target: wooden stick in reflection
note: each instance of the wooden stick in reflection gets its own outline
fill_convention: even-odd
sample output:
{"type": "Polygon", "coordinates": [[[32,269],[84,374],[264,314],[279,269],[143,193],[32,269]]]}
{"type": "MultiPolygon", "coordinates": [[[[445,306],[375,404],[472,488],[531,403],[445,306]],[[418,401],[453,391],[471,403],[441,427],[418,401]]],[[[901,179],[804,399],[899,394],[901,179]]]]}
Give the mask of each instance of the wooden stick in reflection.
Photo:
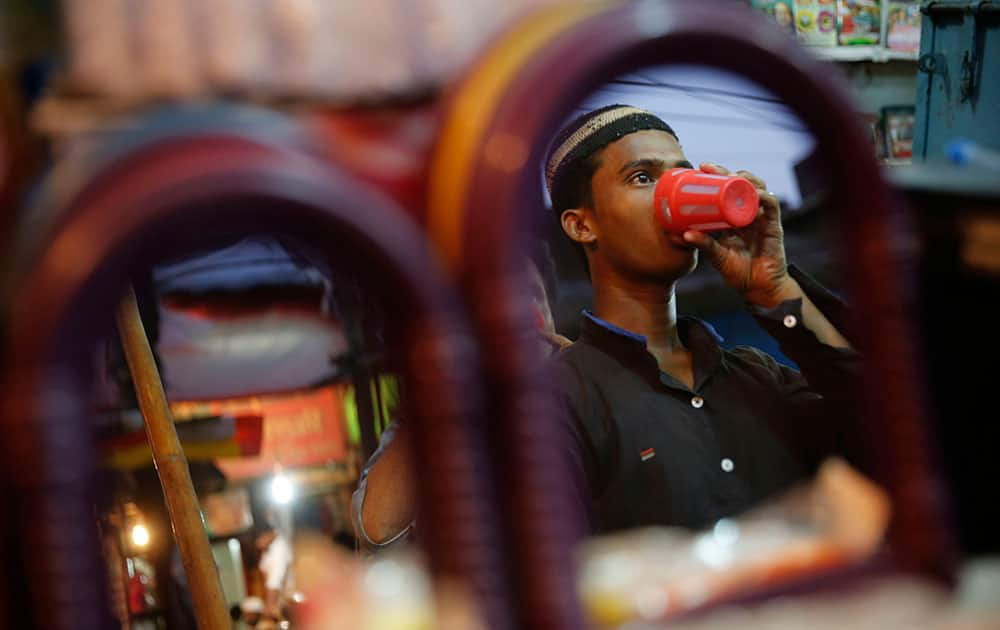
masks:
{"type": "Polygon", "coordinates": [[[231,623],[218,574],[214,563],[188,467],[167,402],[160,376],[141,320],[134,292],[131,285],[117,310],[117,325],[139,404],[145,423],[145,429],[188,581],[199,630],[230,630],[231,623]]]}

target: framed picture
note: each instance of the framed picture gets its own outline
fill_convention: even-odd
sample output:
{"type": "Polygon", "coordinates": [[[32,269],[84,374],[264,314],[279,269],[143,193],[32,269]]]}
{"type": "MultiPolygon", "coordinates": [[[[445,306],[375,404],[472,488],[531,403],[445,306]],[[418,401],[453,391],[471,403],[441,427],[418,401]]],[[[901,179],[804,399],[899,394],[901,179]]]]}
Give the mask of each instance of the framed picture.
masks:
{"type": "Polygon", "coordinates": [[[920,46],[921,16],[919,3],[914,0],[890,0],[888,4],[887,35],[887,47],[892,50],[904,52],[917,53],[920,46]]]}
{"type": "Polygon", "coordinates": [[[211,535],[216,537],[233,536],[249,529],[253,524],[253,520],[248,490],[244,487],[236,487],[221,492],[209,494],[201,499],[201,505],[207,527],[211,535]]]}
{"type": "Polygon", "coordinates": [[[875,45],[879,43],[881,26],[880,4],[878,0],[838,0],[839,41],[840,45],[875,45]]]}
{"type": "Polygon", "coordinates": [[[893,159],[912,158],[912,151],[915,115],[915,107],[911,105],[901,105],[899,106],[890,106],[882,108],[882,118],[884,130],[886,157],[893,159]]]}
{"type": "Polygon", "coordinates": [[[837,46],[837,9],[834,0],[795,0],[794,12],[796,32],[799,40],[804,44],[810,46],[837,46]]]}
{"type": "Polygon", "coordinates": [[[756,9],[768,15],[775,21],[790,35],[795,36],[795,26],[793,5],[791,0],[752,0],[752,6],[756,9]]]}

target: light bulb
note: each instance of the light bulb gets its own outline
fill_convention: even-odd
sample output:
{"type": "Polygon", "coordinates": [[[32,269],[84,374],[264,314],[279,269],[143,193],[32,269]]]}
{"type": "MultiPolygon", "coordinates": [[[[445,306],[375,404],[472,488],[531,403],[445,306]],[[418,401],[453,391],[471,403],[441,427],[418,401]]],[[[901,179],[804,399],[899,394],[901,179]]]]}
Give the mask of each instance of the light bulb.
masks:
{"type": "Polygon", "coordinates": [[[286,504],[290,502],[294,496],[294,488],[290,480],[282,474],[278,474],[273,479],[271,485],[272,496],[275,502],[279,504],[286,504]]]}
{"type": "Polygon", "coordinates": [[[143,524],[137,524],[132,527],[131,534],[132,542],[138,547],[144,547],[149,543],[150,537],[148,529],[143,524]]]}

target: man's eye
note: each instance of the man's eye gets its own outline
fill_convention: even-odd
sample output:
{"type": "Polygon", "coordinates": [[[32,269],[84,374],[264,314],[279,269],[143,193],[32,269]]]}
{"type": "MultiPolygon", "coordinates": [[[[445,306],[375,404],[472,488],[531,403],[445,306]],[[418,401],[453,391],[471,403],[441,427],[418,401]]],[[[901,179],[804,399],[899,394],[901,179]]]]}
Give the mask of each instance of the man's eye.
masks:
{"type": "Polygon", "coordinates": [[[653,180],[646,172],[640,172],[633,175],[630,180],[630,183],[642,185],[649,184],[653,182],[653,180]]]}

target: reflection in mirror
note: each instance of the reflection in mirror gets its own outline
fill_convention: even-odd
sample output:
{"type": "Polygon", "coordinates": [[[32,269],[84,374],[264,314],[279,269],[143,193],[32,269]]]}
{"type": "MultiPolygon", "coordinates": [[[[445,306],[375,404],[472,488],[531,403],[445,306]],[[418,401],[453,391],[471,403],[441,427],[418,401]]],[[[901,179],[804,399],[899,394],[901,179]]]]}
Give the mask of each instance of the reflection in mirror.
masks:
{"type": "Polygon", "coordinates": [[[555,328],[574,342],[554,358],[556,388],[565,407],[564,436],[578,480],[574,491],[589,517],[589,532],[603,537],[586,546],[580,585],[591,616],[611,627],[631,619],[661,619],[779,578],[827,568],[870,554],[883,539],[889,510],[885,492],[864,475],[855,420],[861,359],[850,344],[827,228],[832,209],[824,207],[827,173],[810,132],[787,106],[760,86],[734,75],[696,65],[647,68],[608,82],[578,105],[549,143],[543,175],[552,212],[547,234],[560,270],[555,328]],[[675,588],[691,590],[678,599],[675,588]]]}
{"type": "MultiPolygon", "coordinates": [[[[151,345],[189,467],[227,605],[234,618],[249,626],[261,620],[288,621],[298,618],[308,590],[337,567],[357,578],[352,607],[369,595],[354,551],[381,549],[407,538],[416,510],[405,423],[399,423],[401,388],[397,368],[402,355],[386,322],[384,297],[378,288],[358,285],[349,260],[336,270],[327,269],[326,259],[284,236],[260,235],[228,241],[166,260],[133,280],[142,322],[151,345]],[[316,558],[327,559],[320,578],[316,577],[316,558]]],[[[99,343],[94,354],[99,445],[105,482],[100,512],[101,532],[116,617],[126,621],[195,627],[191,593],[145,433],[133,380],[117,335],[99,343]]],[[[381,569],[385,581],[413,574],[393,595],[392,606],[408,596],[409,605],[428,605],[429,582],[411,559],[408,564],[381,569]]]]}

